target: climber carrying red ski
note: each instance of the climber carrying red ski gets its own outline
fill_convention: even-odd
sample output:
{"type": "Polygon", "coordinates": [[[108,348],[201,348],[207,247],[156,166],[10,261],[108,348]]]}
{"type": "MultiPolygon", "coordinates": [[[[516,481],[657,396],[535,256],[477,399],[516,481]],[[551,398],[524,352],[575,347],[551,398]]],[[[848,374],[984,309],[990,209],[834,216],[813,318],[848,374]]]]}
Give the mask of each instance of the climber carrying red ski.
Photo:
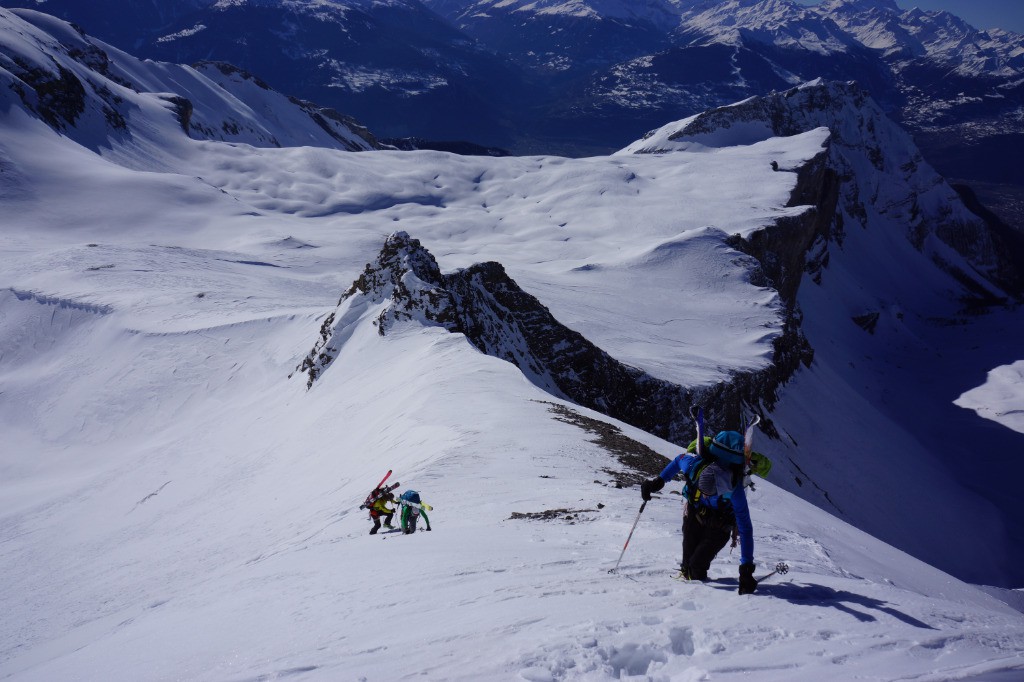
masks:
{"type": "Polygon", "coordinates": [[[360,509],[368,509],[370,518],[374,524],[369,534],[376,534],[381,526],[381,517],[383,517],[384,527],[390,530],[394,528],[392,522],[396,509],[388,506],[389,503],[395,503],[393,491],[401,484],[397,482],[388,486],[383,485],[392,473],[390,469],[381,481],[367,497],[360,509]]]}

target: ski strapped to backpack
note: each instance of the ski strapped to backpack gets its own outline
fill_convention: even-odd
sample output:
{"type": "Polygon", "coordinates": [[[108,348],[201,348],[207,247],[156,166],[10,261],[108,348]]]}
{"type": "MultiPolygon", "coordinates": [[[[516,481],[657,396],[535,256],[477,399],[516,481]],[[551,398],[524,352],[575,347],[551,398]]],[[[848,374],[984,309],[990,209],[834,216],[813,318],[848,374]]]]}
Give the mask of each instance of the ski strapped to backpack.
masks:
{"type": "Polygon", "coordinates": [[[698,406],[691,406],[689,412],[695,424],[697,439],[697,446],[696,451],[698,455],[703,457],[705,453],[704,440],[704,415],[703,408],[698,406]]]}
{"type": "Polygon", "coordinates": [[[743,484],[748,485],[753,491],[754,485],[750,477],[754,470],[751,463],[752,455],[752,445],[754,432],[754,428],[760,423],[761,419],[759,415],[755,415],[746,427],[744,433],[744,453],[745,465],[744,472],[746,479],[743,484]]]}
{"type": "Polygon", "coordinates": [[[434,510],[432,506],[423,502],[419,503],[412,502],[404,499],[401,499],[398,501],[400,505],[418,509],[423,510],[430,511],[434,510]]]}
{"type": "Polygon", "coordinates": [[[360,509],[365,508],[369,509],[373,506],[375,502],[396,489],[400,486],[399,481],[389,486],[383,487],[378,486],[375,490],[369,494],[364,502],[360,507],[360,509]]]}

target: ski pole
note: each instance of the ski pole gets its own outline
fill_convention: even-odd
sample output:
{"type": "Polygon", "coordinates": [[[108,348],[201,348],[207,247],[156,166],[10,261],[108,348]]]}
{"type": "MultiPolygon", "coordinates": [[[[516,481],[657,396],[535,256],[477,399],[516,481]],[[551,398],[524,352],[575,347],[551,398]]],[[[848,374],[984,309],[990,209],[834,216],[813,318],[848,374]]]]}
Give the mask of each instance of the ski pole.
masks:
{"type": "Polygon", "coordinates": [[[760,578],[755,579],[759,582],[761,582],[774,575],[777,573],[781,575],[788,573],[789,567],[785,562],[779,562],[773,571],[760,578]]]}
{"type": "Polygon", "coordinates": [[[645,508],[647,501],[645,500],[642,504],[633,525],[618,559],[614,567],[607,572],[613,573],[618,567],[629,543],[635,529],[645,508]]]}

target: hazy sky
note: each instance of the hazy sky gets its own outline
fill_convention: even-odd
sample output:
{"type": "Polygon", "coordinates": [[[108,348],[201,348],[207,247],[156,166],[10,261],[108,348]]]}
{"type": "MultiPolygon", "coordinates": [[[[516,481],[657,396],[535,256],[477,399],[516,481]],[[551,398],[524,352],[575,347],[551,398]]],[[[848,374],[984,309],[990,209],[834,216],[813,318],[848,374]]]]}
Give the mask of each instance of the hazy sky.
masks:
{"type": "MultiPolygon", "coordinates": [[[[945,10],[957,15],[979,29],[1000,28],[1024,33],[1024,0],[897,0],[897,4],[902,8],[907,9],[918,7],[925,10],[945,10]]],[[[798,0],[804,4],[812,5],[818,4],[818,0],[798,0]]]]}

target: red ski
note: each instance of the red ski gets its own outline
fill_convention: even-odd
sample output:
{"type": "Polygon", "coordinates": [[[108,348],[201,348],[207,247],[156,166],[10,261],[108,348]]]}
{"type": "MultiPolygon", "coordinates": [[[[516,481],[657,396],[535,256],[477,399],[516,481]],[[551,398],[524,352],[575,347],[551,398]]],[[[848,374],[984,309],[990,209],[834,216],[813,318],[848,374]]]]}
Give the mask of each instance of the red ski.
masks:
{"type": "Polygon", "coordinates": [[[382,497],[396,489],[400,485],[399,481],[389,486],[383,487],[379,486],[372,491],[361,506],[361,508],[368,508],[372,507],[374,503],[382,497]]]}

